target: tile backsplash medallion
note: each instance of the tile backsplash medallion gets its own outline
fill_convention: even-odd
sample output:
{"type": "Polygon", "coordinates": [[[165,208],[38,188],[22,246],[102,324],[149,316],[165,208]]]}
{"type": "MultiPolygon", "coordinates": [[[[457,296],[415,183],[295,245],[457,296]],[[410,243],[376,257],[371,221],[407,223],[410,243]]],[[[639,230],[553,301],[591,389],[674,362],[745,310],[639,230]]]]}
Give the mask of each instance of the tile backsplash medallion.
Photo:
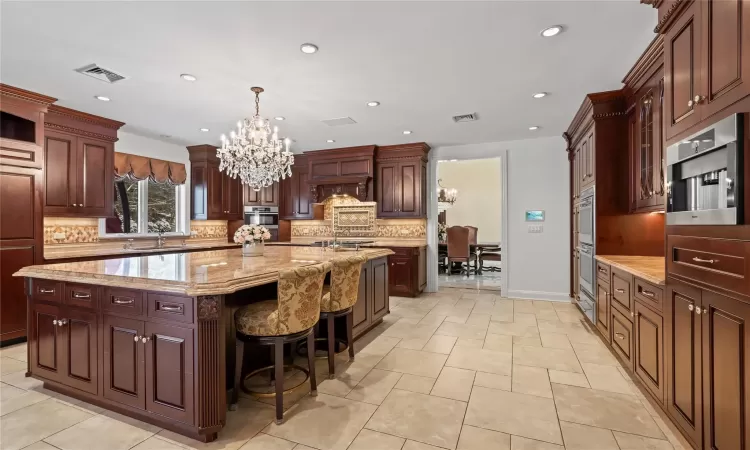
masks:
{"type": "MultiPolygon", "coordinates": [[[[376,237],[385,238],[426,238],[426,219],[376,219],[376,237]]],[[[328,237],[333,236],[331,224],[330,220],[297,220],[292,222],[291,233],[293,237],[328,237]]],[[[340,233],[339,236],[356,237],[363,237],[356,233],[340,233]]]]}
{"type": "MultiPolygon", "coordinates": [[[[44,217],[44,244],[53,244],[94,243],[99,241],[98,227],[99,219],[95,218],[76,218],[44,217]],[[55,233],[65,233],[65,239],[54,239],[55,233]]],[[[225,238],[227,235],[227,222],[216,220],[214,221],[191,221],[190,228],[192,236],[191,237],[203,239],[208,238],[225,238]]]]}

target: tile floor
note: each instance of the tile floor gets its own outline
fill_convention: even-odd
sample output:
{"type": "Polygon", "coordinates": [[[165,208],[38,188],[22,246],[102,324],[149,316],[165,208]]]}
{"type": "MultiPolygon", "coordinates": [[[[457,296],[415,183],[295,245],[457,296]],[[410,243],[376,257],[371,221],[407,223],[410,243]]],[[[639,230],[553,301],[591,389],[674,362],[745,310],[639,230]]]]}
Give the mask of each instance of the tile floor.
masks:
{"type": "MultiPolygon", "coordinates": [[[[432,450],[447,449],[470,450],[689,450],[689,446],[637,388],[572,305],[564,303],[503,299],[487,291],[447,289],[413,299],[391,298],[392,312],[383,323],[356,343],[357,359],[350,363],[343,354],[338,360],[336,378],[328,380],[325,359],[318,364],[319,396],[309,397],[309,384],[286,397],[285,424],[274,425],[272,399],[258,401],[242,396],[238,412],[227,412],[227,424],[216,442],[205,444],[43,389],[38,381],[24,377],[26,349],[24,345],[0,349],[0,449],[55,450],[107,449],[160,450],[196,449],[249,450],[432,450]]],[[[288,373],[291,379],[301,374],[288,373]]]]}
{"type": "MultiPolygon", "coordinates": [[[[500,291],[501,287],[501,282],[502,272],[491,272],[486,270],[480,275],[472,274],[467,277],[465,274],[460,274],[456,272],[449,276],[442,272],[438,276],[438,283],[440,288],[460,288],[500,291]]],[[[487,262],[484,267],[495,267],[500,268],[500,264],[493,262],[487,262]]]]}

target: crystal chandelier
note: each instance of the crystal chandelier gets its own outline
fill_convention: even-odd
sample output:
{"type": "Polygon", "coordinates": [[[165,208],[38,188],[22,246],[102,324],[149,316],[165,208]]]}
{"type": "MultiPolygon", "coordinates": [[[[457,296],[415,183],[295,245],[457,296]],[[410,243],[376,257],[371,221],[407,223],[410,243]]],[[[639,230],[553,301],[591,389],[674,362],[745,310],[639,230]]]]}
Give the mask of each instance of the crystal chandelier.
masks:
{"type": "Polygon", "coordinates": [[[443,187],[441,183],[442,179],[439,179],[438,182],[437,197],[438,195],[438,207],[441,212],[449,208],[456,202],[457,198],[457,190],[453,188],[448,189],[443,187]]]}
{"type": "Polygon", "coordinates": [[[274,127],[272,134],[269,121],[261,117],[259,113],[259,96],[265,89],[258,87],[250,88],[255,94],[255,115],[250,119],[245,118],[237,124],[238,128],[237,132],[232,131],[228,140],[225,134],[221,136],[222,146],[217,151],[217,156],[220,160],[219,170],[224,172],[233,178],[239,177],[242,183],[249,186],[257,191],[291,175],[291,167],[295,161],[293,155],[289,150],[289,138],[283,141],[278,138],[278,127],[274,127]]]}

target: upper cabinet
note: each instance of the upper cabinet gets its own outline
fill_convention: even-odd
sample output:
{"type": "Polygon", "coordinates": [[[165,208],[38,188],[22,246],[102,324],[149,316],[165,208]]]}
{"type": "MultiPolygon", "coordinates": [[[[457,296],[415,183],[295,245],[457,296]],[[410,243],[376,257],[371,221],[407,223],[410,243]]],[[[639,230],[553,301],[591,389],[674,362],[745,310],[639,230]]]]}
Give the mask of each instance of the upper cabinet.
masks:
{"type": "Polygon", "coordinates": [[[117,139],[117,131],[124,123],[57,106],[51,105],[45,118],[44,147],[44,214],[51,216],[108,217],[113,215],[114,181],[114,143],[117,139]]]}
{"type": "Polygon", "coordinates": [[[279,188],[280,182],[276,182],[269,186],[265,187],[257,191],[246,185],[244,187],[244,193],[243,197],[245,206],[279,206],[279,188]]]}
{"type": "Polygon", "coordinates": [[[309,177],[309,190],[313,203],[322,203],[329,197],[333,195],[348,195],[363,201],[373,201],[374,156],[376,147],[374,145],[343,148],[306,152],[309,177]]]}
{"type": "Polygon", "coordinates": [[[377,151],[376,164],[375,199],[378,204],[378,218],[426,218],[427,200],[427,178],[426,173],[427,157],[430,147],[424,143],[409,144],[379,147],[377,151]]]}
{"type": "Polygon", "coordinates": [[[216,153],[216,147],[211,145],[199,145],[187,147],[190,156],[191,166],[191,220],[243,220],[243,188],[239,178],[233,178],[219,170],[219,163],[216,153]]]}
{"type": "Polygon", "coordinates": [[[313,217],[312,212],[312,202],[310,194],[310,189],[308,173],[308,162],[306,157],[301,155],[295,155],[295,162],[292,168],[292,176],[281,180],[279,186],[280,201],[279,218],[286,220],[311,219],[313,217]]]}
{"type": "Polygon", "coordinates": [[[698,1],[681,1],[659,2],[659,22],[655,31],[664,34],[665,88],[665,130],[666,140],[672,142],[705,127],[704,121],[710,118],[712,122],[723,118],[712,116],[726,110],[727,115],[735,112],[730,107],[750,94],[750,36],[750,0],[702,0],[698,1]]]}

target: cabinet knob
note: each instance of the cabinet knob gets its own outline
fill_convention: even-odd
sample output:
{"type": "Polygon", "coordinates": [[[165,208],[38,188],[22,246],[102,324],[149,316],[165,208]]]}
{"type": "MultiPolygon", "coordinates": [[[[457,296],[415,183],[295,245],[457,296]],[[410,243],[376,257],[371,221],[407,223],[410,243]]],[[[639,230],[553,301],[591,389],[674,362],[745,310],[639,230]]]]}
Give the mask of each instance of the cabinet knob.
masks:
{"type": "Polygon", "coordinates": [[[57,326],[58,322],[56,319],[52,321],[53,325],[57,326]]]}
{"type": "Polygon", "coordinates": [[[141,337],[141,342],[145,344],[146,343],[150,341],[150,337],[141,337]]]}
{"type": "Polygon", "coordinates": [[[696,95],[693,100],[694,100],[695,104],[701,103],[705,98],[705,96],[697,95],[696,95]]]}
{"type": "Polygon", "coordinates": [[[691,109],[693,107],[694,103],[693,99],[692,101],[691,99],[688,103],[688,105],[691,109]]]}
{"type": "Polygon", "coordinates": [[[695,308],[693,304],[689,304],[688,307],[689,311],[693,311],[695,308]]]}
{"type": "Polygon", "coordinates": [[[701,314],[702,311],[700,307],[695,307],[695,313],[697,314],[701,314]]]}
{"type": "Polygon", "coordinates": [[[134,341],[137,342],[140,340],[140,337],[136,335],[135,337],[134,335],[134,341]]]}
{"type": "Polygon", "coordinates": [[[65,319],[61,319],[59,320],[58,321],[58,326],[63,326],[67,324],[67,320],[65,319]]]}

